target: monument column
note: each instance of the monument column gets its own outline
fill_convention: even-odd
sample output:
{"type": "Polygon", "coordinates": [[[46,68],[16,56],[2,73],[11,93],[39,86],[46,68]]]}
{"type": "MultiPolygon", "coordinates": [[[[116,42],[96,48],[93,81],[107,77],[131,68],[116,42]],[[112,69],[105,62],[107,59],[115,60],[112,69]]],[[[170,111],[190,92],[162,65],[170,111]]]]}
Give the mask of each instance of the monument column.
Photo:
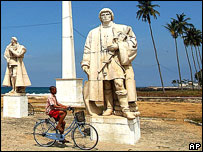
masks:
{"type": "Polygon", "coordinates": [[[70,78],[76,78],[75,65],[75,61],[74,46],[73,31],[72,14],[71,1],[62,1],[62,77],[63,79],[70,78]]]}
{"type": "Polygon", "coordinates": [[[84,106],[84,104],[82,94],[82,81],[83,79],[76,78],[75,60],[74,47],[73,27],[72,18],[72,14],[71,1],[62,1],[62,78],[57,78],[56,81],[57,94],[56,95],[59,102],[65,105],[70,106],[84,106]]]}

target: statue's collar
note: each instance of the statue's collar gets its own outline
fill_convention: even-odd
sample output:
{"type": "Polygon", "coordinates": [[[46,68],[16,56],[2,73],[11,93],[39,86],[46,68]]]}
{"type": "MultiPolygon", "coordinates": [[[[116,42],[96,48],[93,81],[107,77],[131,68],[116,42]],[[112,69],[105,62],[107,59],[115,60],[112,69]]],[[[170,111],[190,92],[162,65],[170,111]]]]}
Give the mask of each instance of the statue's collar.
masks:
{"type": "Polygon", "coordinates": [[[105,25],[101,24],[102,29],[103,28],[106,28],[113,27],[114,23],[112,22],[111,22],[107,25],[105,25]]]}

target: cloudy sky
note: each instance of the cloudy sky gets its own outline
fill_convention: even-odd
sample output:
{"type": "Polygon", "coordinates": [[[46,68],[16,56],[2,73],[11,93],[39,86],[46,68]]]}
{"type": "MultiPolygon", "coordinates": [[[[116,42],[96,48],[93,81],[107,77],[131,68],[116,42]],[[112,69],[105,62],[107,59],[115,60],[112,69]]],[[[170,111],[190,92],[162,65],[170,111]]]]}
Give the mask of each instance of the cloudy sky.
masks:
{"type": "MultiPolygon", "coordinates": [[[[6,65],[6,61],[3,56],[6,47],[10,42],[11,37],[13,36],[17,37],[20,44],[24,45],[27,49],[24,60],[27,71],[33,87],[47,87],[56,83],[56,78],[62,78],[62,31],[61,27],[62,17],[62,1],[1,1],[1,85],[5,73],[6,65]]],[[[161,86],[161,84],[156,61],[148,24],[137,19],[136,16],[138,1],[72,1],[72,8],[74,32],[74,43],[76,62],[76,70],[77,78],[87,79],[86,74],[81,70],[80,64],[82,57],[84,45],[88,32],[99,25],[100,23],[98,16],[100,10],[105,7],[111,8],[115,16],[114,23],[123,24],[131,26],[137,38],[138,44],[138,54],[132,64],[134,69],[136,83],[138,87],[153,86],[161,86]]],[[[178,73],[174,40],[169,33],[163,26],[170,22],[172,18],[176,18],[176,14],[184,13],[187,17],[191,18],[190,22],[198,29],[202,29],[202,1],[152,1],[152,4],[157,4],[161,6],[154,8],[161,13],[155,21],[152,17],[152,27],[156,45],[163,78],[165,86],[171,86],[172,80],[179,78],[178,73]]],[[[183,44],[181,39],[178,37],[178,46],[180,61],[181,73],[183,79],[190,79],[189,69],[183,44]]]]}

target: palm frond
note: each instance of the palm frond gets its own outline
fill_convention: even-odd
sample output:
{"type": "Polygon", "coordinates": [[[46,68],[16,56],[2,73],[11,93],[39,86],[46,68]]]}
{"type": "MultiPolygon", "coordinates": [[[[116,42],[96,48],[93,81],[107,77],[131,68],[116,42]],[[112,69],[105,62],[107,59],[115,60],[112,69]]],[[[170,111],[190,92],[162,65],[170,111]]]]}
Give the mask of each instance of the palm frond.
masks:
{"type": "Polygon", "coordinates": [[[139,4],[136,6],[140,9],[137,11],[137,17],[138,19],[142,18],[142,21],[146,21],[144,22],[148,21],[150,24],[150,16],[152,16],[156,19],[157,19],[157,15],[161,16],[160,15],[160,14],[156,9],[155,11],[154,7],[161,7],[158,5],[153,5],[152,6],[151,1],[138,1],[139,4]]]}

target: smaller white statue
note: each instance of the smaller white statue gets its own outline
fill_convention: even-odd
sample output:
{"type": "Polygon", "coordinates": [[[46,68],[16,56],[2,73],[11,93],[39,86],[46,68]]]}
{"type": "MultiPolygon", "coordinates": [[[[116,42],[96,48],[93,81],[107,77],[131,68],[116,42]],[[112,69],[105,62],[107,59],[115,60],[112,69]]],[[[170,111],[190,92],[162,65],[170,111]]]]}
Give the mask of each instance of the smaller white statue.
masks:
{"type": "Polygon", "coordinates": [[[7,61],[7,66],[5,75],[2,86],[12,86],[12,90],[8,93],[10,95],[20,93],[25,93],[25,90],[26,86],[30,86],[31,84],[31,83],[27,74],[23,61],[24,55],[26,52],[26,48],[22,45],[19,44],[16,37],[12,37],[11,39],[11,43],[6,47],[5,51],[4,56],[7,61]]]}

